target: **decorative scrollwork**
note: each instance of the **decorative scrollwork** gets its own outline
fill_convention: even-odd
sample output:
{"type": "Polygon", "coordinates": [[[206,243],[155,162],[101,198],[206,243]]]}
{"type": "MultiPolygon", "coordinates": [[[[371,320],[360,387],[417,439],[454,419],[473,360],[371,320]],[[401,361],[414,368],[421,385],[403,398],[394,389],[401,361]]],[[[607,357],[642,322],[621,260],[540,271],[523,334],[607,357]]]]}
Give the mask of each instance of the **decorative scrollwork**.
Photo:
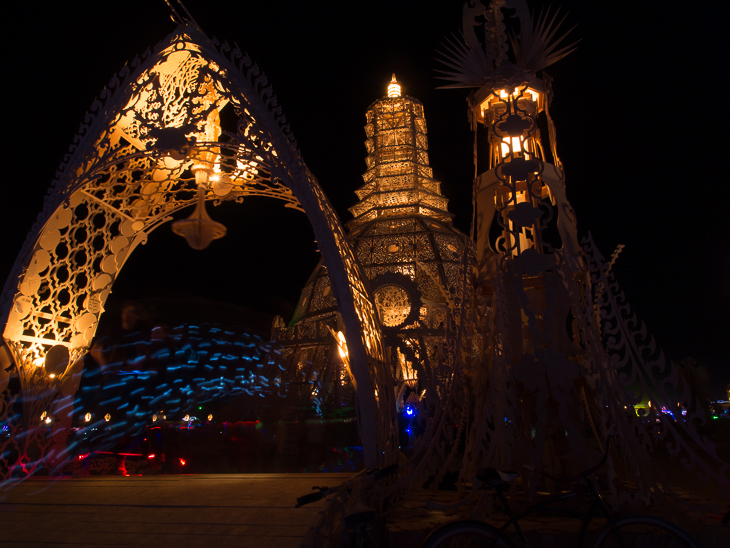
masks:
{"type": "MultiPolygon", "coordinates": [[[[174,212],[194,203],[199,191],[205,200],[237,200],[247,196],[274,197],[308,215],[333,278],[333,287],[343,308],[355,374],[371,378],[379,399],[371,392],[362,394],[366,414],[379,413],[374,426],[365,431],[367,459],[393,458],[394,444],[388,408],[391,403],[379,369],[386,370],[378,323],[367,288],[339,220],[311,172],[305,166],[270,86],[258,67],[237,48],[213,44],[194,23],[179,26],[168,38],[118,73],[93,104],[57,174],[42,211],[17,260],[0,298],[5,325],[4,336],[18,370],[36,371],[33,364],[43,362],[50,346],[66,347],[70,357],[69,366],[54,379],[51,401],[59,401],[59,387],[76,372],[82,356],[88,349],[115,278],[136,246],[145,243],[149,233],[171,219],[174,212]],[[221,127],[220,111],[233,108],[237,119],[235,127],[221,127]],[[202,187],[195,174],[203,168],[208,178],[202,187]]],[[[23,400],[44,401],[33,394],[41,389],[37,378],[21,375],[23,400]]],[[[54,434],[57,455],[62,455],[65,435],[54,434]]]]}

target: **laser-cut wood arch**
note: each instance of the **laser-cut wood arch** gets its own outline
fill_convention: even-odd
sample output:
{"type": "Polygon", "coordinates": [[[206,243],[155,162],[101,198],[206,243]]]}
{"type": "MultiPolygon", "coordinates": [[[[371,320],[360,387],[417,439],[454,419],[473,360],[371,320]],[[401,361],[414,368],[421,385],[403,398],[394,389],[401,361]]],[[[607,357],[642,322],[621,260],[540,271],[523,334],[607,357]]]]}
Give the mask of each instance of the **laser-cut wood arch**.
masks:
{"type": "MultiPolygon", "coordinates": [[[[52,405],[56,420],[52,436],[57,445],[46,454],[55,463],[64,459],[65,435],[70,427],[73,397],[80,381],[83,355],[88,351],[111,287],[129,255],[155,229],[170,219],[172,213],[195,202],[199,186],[193,172],[203,163],[210,176],[203,188],[205,200],[233,200],[248,196],[272,196],[305,213],[313,227],[344,321],[352,371],[357,380],[361,434],[368,467],[393,458],[397,449],[392,422],[394,411],[380,330],[366,284],[338,218],[317,181],[303,161],[265,77],[240,49],[214,43],[193,23],[184,21],[166,40],[122,70],[94,104],[57,175],[39,218],[26,240],[0,297],[0,317],[4,322],[5,359],[11,356],[24,391],[43,390],[44,398],[36,397],[24,413],[34,416],[52,405]],[[233,108],[237,119],[236,128],[228,131],[221,128],[220,111],[233,108]]],[[[0,395],[6,387],[9,359],[0,370],[0,395]]],[[[7,397],[0,408],[0,421],[10,414],[7,397]]]]}

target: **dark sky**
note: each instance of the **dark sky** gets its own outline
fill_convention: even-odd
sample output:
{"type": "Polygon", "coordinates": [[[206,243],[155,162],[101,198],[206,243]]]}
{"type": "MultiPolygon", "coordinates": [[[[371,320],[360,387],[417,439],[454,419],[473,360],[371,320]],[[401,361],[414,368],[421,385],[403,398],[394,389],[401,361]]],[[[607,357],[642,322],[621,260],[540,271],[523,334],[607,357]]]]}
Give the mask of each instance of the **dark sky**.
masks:
{"type": "MultiPolygon", "coordinates": [[[[690,356],[709,365],[716,397],[730,380],[727,352],[730,302],[730,235],[725,218],[728,178],[722,133],[727,124],[726,94],[730,88],[724,55],[728,47],[720,13],[696,11],[679,2],[596,5],[575,0],[551,3],[569,12],[565,26],[579,25],[572,34],[582,40],[577,51],[547,70],[554,79],[555,98],[551,110],[558,132],[558,152],[566,168],[568,196],[576,211],[580,236],[590,231],[607,257],[619,243],[626,246],[614,269],[633,308],[672,359],[690,356]]],[[[208,35],[239,44],[267,74],[307,162],[345,222],[365,169],[364,124],[366,107],[383,95],[391,73],[396,73],[405,93],[423,101],[428,125],[431,164],[462,230],[469,229],[471,192],[471,138],[466,119],[465,90],[436,90],[434,54],[443,39],[460,29],[462,1],[318,2],[219,1],[187,0],[186,5],[208,35]]],[[[39,4],[19,3],[4,6],[5,132],[3,153],[5,214],[0,219],[3,238],[0,277],[4,280],[39,210],[54,173],[92,100],[122,65],[174,30],[163,0],[110,1],[39,4]]],[[[208,208],[212,217],[227,224],[230,234],[202,253],[191,250],[165,226],[153,233],[149,243],[136,251],[119,277],[112,299],[182,294],[209,298],[287,313],[318,259],[307,218],[266,200],[249,200],[236,208],[208,208]]],[[[538,11],[546,2],[529,2],[538,11]]]]}

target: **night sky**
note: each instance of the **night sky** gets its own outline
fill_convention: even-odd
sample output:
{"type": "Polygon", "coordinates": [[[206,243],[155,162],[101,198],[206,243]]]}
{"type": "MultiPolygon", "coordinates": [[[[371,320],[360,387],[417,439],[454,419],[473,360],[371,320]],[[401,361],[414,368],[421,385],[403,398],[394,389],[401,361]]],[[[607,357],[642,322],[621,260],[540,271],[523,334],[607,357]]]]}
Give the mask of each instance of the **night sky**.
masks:
{"type": "MultiPolygon", "coordinates": [[[[730,87],[725,56],[728,46],[720,13],[692,11],[685,2],[633,2],[630,7],[574,1],[552,2],[569,13],[564,28],[578,24],[572,35],[582,39],[576,52],[546,70],[554,79],[555,98],[550,110],[558,130],[558,152],[565,166],[568,196],[578,216],[579,237],[590,231],[604,255],[609,256],[619,243],[626,246],[614,270],[633,308],[672,359],[694,358],[710,369],[712,394],[720,398],[730,378],[727,350],[730,302],[730,235],[725,218],[728,179],[722,134],[728,122],[725,96],[730,87]]],[[[423,101],[428,125],[431,164],[460,230],[469,231],[473,165],[465,99],[468,90],[436,90],[434,55],[444,38],[460,30],[462,1],[316,2],[216,1],[188,0],[185,4],[208,35],[239,44],[269,77],[305,160],[345,222],[365,170],[364,124],[367,107],[383,95],[393,71],[407,94],[423,101]]],[[[0,277],[4,281],[38,212],[54,174],[88,107],[117,70],[175,29],[163,0],[47,3],[4,5],[4,118],[2,247],[0,277]]],[[[193,251],[165,225],[152,234],[147,245],[138,248],[121,273],[110,301],[160,296],[197,297],[228,302],[290,317],[300,290],[319,258],[306,217],[272,200],[249,199],[242,203],[208,208],[212,218],[228,225],[228,235],[202,252],[193,251]]],[[[529,2],[537,11],[548,2],[529,2]]]]}

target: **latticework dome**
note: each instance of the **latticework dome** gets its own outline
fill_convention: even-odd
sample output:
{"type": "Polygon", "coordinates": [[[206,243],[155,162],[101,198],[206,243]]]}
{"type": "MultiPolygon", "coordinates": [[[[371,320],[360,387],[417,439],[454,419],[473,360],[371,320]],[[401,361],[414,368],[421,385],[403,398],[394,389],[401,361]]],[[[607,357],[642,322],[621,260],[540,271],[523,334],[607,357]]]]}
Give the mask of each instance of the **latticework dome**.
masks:
{"type": "MultiPolygon", "coordinates": [[[[434,180],[428,164],[426,126],[421,103],[409,97],[384,97],[375,102],[367,112],[366,140],[368,169],[364,175],[365,184],[356,191],[361,200],[349,210],[356,216],[348,223],[350,243],[370,283],[386,343],[393,351],[393,373],[396,384],[416,390],[431,362],[438,361],[439,348],[444,339],[447,314],[447,294],[457,282],[464,252],[466,236],[451,226],[452,215],[446,210],[447,199],[440,194],[440,183],[434,180]]],[[[300,381],[319,382],[319,395],[325,385],[339,384],[329,395],[342,398],[342,385],[348,379],[332,334],[341,330],[337,316],[337,308],[325,266],[320,262],[304,287],[289,327],[276,330],[285,347],[285,358],[289,366],[289,376],[300,381]]]]}

